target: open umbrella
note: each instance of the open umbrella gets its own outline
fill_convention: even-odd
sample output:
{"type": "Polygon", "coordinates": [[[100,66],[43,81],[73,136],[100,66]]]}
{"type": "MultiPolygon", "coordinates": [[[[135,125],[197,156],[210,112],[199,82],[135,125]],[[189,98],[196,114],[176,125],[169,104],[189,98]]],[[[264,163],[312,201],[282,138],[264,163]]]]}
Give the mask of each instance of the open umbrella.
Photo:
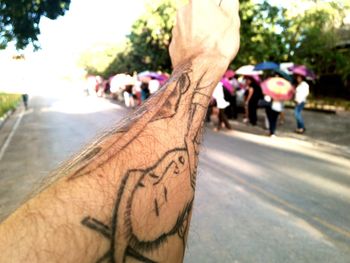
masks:
{"type": "Polygon", "coordinates": [[[309,69],[306,66],[302,65],[296,65],[288,69],[293,73],[304,77],[312,80],[316,79],[316,75],[309,69]]]}
{"type": "Polygon", "coordinates": [[[249,76],[260,75],[264,72],[260,71],[256,71],[254,70],[254,66],[252,65],[246,65],[244,66],[243,66],[236,70],[236,74],[241,75],[249,76]]]}
{"type": "Polygon", "coordinates": [[[255,71],[266,70],[271,70],[278,69],[279,67],[279,65],[277,63],[269,61],[265,62],[263,62],[259,64],[257,64],[254,68],[255,71]]]}
{"type": "Polygon", "coordinates": [[[282,78],[278,77],[273,77],[275,78],[270,78],[265,81],[261,83],[262,90],[264,94],[270,96],[272,99],[282,101],[289,100],[293,97],[294,93],[294,89],[290,82],[282,78]]]}
{"type": "Polygon", "coordinates": [[[280,69],[274,69],[273,71],[281,77],[291,82],[293,81],[293,77],[284,71],[280,69]]]}
{"type": "Polygon", "coordinates": [[[163,83],[163,82],[167,81],[169,77],[164,74],[155,72],[147,71],[145,71],[138,74],[139,79],[150,78],[155,79],[163,83]]]}
{"type": "Polygon", "coordinates": [[[230,68],[229,71],[228,69],[224,75],[224,78],[230,79],[230,78],[234,77],[236,73],[232,70],[230,68]]]}
{"type": "Polygon", "coordinates": [[[160,78],[160,74],[159,74],[155,72],[147,71],[145,71],[138,74],[138,76],[139,78],[148,77],[156,79],[160,78]]]}

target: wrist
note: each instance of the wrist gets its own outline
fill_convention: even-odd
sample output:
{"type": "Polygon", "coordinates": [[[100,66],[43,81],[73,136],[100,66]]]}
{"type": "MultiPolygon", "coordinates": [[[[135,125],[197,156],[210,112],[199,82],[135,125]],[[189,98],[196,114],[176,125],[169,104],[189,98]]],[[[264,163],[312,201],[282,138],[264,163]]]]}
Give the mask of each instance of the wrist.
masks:
{"type": "Polygon", "coordinates": [[[192,59],[192,67],[193,80],[201,80],[201,87],[212,87],[209,90],[209,94],[213,91],[217,84],[219,82],[226,71],[230,63],[230,59],[224,57],[217,54],[212,54],[204,53],[197,56],[192,59]]]}
{"type": "MultiPolygon", "coordinates": [[[[209,69],[212,74],[213,70],[215,72],[222,72],[224,73],[228,67],[231,61],[231,59],[214,52],[206,52],[198,55],[193,58],[193,68],[197,68],[198,66],[198,69],[208,71],[209,69]]],[[[220,78],[221,76],[223,74],[220,74],[220,78]]]]}

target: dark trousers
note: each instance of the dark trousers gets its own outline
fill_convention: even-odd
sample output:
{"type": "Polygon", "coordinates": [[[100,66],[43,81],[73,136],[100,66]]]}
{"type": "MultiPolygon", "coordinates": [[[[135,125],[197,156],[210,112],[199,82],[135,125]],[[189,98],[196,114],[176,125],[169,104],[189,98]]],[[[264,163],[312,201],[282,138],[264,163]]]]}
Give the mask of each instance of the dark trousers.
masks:
{"type": "Polygon", "coordinates": [[[231,129],[231,127],[228,121],[227,117],[225,113],[225,109],[219,109],[219,114],[218,118],[219,116],[218,127],[216,128],[220,129],[221,128],[221,124],[224,123],[226,128],[229,129],[231,129]]]}
{"type": "Polygon", "coordinates": [[[248,108],[249,120],[251,124],[255,126],[257,123],[257,106],[258,102],[256,101],[249,101],[248,108]]]}
{"type": "Polygon", "coordinates": [[[206,115],[205,121],[208,123],[212,122],[211,121],[211,117],[213,110],[213,106],[209,105],[206,115]]]}
{"type": "Polygon", "coordinates": [[[229,105],[225,110],[226,116],[230,119],[237,119],[238,110],[237,107],[236,96],[232,96],[232,94],[227,101],[230,103],[230,107],[229,105]]]}
{"type": "Polygon", "coordinates": [[[280,113],[281,112],[274,111],[271,107],[267,107],[266,110],[267,115],[269,123],[269,127],[270,133],[271,135],[276,133],[275,132],[277,127],[277,123],[278,117],[280,113]]]}
{"type": "Polygon", "coordinates": [[[28,94],[22,94],[22,99],[26,110],[28,107],[28,102],[29,98],[28,94]]]}

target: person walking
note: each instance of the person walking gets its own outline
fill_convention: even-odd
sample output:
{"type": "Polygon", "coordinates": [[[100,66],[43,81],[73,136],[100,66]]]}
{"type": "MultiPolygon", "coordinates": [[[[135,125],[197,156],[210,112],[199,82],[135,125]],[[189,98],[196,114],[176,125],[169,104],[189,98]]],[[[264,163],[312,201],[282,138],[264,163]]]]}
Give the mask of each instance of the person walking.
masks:
{"type": "Polygon", "coordinates": [[[229,102],[230,104],[225,110],[225,112],[226,116],[230,119],[237,119],[238,112],[237,108],[237,104],[236,99],[237,101],[236,94],[236,90],[239,86],[238,80],[235,77],[235,72],[232,70],[227,70],[221,81],[222,84],[224,88],[224,96],[225,100],[229,102]]]}
{"type": "Polygon", "coordinates": [[[249,76],[245,76],[246,84],[248,88],[248,94],[246,102],[246,106],[248,107],[248,117],[251,125],[256,126],[257,124],[257,115],[258,101],[263,97],[262,93],[261,88],[257,82],[253,77],[249,76]]]}
{"type": "Polygon", "coordinates": [[[28,107],[29,95],[25,93],[26,94],[22,94],[22,100],[26,111],[27,109],[28,111],[28,107]]]}
{"type": "Polygon", "coordinates": [[[271,137],[275,137],[275,134],[277,127],[278,118],[283,111],[284,109],[284,103],[283,101],[273,100],[269,96],[265,96],[265,100],[268,101],[272,101],[270,106],[268,106],[267,105],[266,110],[268,121],[269,136],[271,137]]]}
{"type": "Polygon", "coordinates": [[[224,88],[221,82],[219,82],[215,88],[214,92],[213,93],[213,97],[216,101],[216,106],[218,109],[218,124],[216,128],[213,130],[218,131],[220,130],[222,126],[224,126],[229,130],[231,130],[232,129],[225,112],[225,109],[230,106],[230,103],[225,100],[224,95],[224,88]]]}
{"type": "Polygon", "coordinates": [[[301,113],[304,108],[307,98],[309,94],[309,86],[307,82],[305,81],[305,77],[301,75],[297,74],[295,76],[297,84],[295,95],[295,102],[296,104],[294,113],[297,125],[297,129],[294,131],[299,134],[303,134],[306,130],[304,122],[304,120],[301,113]]]}

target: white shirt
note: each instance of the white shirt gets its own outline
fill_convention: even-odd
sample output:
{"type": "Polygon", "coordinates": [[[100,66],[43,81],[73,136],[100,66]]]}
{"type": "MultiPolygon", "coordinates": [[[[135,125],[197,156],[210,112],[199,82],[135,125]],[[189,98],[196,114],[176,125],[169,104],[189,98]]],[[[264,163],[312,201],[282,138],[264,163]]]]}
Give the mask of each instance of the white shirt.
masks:
{"type": "Polygon", "coordinates": [[[303,102],[306,102],[306,100],[309,94],[309,85],[304,81],[297,86],[296,91],[295,97],[295,101],[299,104],[303,102]]]}
{"type": "Polygon", "coordinates": [[[217,86],[215,88],[213,94],[213,96],[217,103],[217,107],[220,109],[224,109],[230,105],[230,103],[225,100],[224,97],[224,93],[223,86],[221,82],[219,82],[217,86]]]}
{"type": "Polygon", "coordinates": [[[284,102],[282,101],[272,100],[272,98],[270,96],[266,95],[265,94],[264,99],[265,101],[270,102],[271,102],[271,109],[277,112],[283,112],[284,108],[284,102]]]}
{"type": "Polygon", "coordinates": [[[273,110],[277,112],[283,112],[284,108],[284,103],[281,101],[274,101],[276,100],[272,101],[271,108],[273,110]]]}
{"type": "Polygon", "coordinates": [[[159,90],[160,86],[160,82],[158,80],[152,79],[154,80],[150,80],[149,83],[149,88],[150,94],[152,94],[159,90]]]}

